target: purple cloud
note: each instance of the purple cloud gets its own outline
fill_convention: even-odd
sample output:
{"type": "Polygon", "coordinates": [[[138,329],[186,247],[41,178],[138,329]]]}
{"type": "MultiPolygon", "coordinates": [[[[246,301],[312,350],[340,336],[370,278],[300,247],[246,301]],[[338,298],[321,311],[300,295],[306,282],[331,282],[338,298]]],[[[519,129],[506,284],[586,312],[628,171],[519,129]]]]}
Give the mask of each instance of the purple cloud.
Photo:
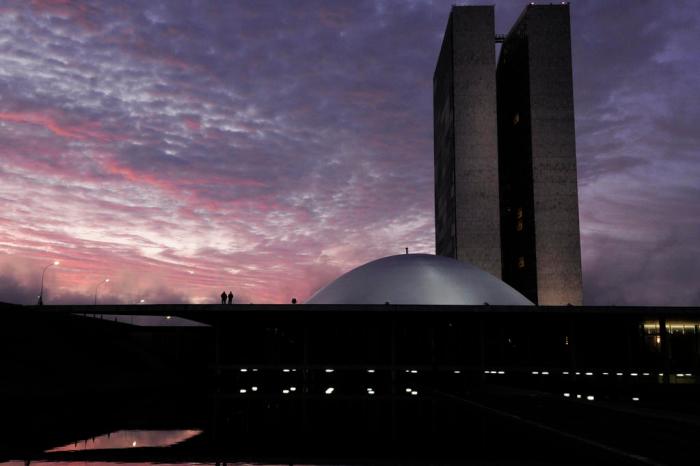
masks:
{"type": "MultiPolygon", "coordinates": [[[[137,2],[6,2],[0,21],[0,199],[5,207],[0,214],[0,301],[33,302],[40,270],[47,261],[62,260],[62,266],[52,271],[51,302],[86,302],[103,276],[112,278],[103,295],[108,302],[129,302],[139,296],[179,302],[216,302],[221,289],[232,289],[248,302],[287,302],[293,297],[301,300],[344,271],[369,260],[409,248],[415,252],[434,252],[432,146],[432,75],[451,2],[137,2]]],[[[694,125],[700,111],[690,97],[698,86],[695,55],[686,45],[697,40],[698,11],[689,3],[574,2],[572,20],[585,298],[588,304],[697,304],[698,247],[698,135],[694,125]]],[[[505,33],[525,5],[499,1],[496,8],[498,30],[505,33]]]]}

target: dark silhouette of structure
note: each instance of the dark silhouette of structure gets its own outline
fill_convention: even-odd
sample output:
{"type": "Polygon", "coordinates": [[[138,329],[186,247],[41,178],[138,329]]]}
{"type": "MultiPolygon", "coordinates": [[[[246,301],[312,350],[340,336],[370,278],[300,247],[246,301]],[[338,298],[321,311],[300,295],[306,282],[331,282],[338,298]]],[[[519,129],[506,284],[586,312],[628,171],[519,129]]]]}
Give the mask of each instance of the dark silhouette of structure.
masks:
{"type": "Polygon", "coordinates": [[[241,305],[222,309],[219,305],[63,306],[3,306],[4,325],[0,329],[0,358],[4,373],[4,421],[0,429],[0,458],[81,460],[113,457],[121,462],[190,460],[239,462],[248,461],[318,464],[373,463],[372,459],[457,464],[473,461],[488,464],[581,464],[637,464],[635,458],[649,458],[649,463],[688,464],[699,432],[697,400],[700,395],[700,310],[689,308],[629,308],[493,306],[327,305],[241,305]],[[52,448],[122,429],[183,429],[200,429],[205,433],[174,447],[47,452],[52,448]],[[207,324],[199,327],[141,327],[111,320],[115,316],[141,315],[185,318],[207,324]],[[52,392],[28,390],[43,385],[49,376],[52,392]],[[81,365],[65,365],[66,360],[81,360],[81,365]],[[98,319],[83,316],[97,312],[98,319]]]}
{"type": "Polygon", "coordinates": [[[452,8],[434,76],[435,196],[437,254],[467,261],[499,277],[537,304],[551,305],[582,304],[582,296],[570,33],[568,4],[528,5],[507,36],[495,36],[493,6],[456,6],[452,8]],[[495,65],[495,42],[502,42],[498,65],[495,65]]]}

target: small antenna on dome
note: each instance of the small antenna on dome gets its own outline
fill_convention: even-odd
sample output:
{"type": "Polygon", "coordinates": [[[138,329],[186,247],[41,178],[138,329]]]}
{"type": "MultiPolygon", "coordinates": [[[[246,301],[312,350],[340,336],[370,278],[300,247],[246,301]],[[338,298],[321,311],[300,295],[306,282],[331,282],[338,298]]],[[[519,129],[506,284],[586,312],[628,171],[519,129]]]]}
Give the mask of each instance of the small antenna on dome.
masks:
{"type": "Polygon", "coordinates": [[[409,254],[409,250],[407,246],[405,249],[405,253],[408,254],[409,254]]]}

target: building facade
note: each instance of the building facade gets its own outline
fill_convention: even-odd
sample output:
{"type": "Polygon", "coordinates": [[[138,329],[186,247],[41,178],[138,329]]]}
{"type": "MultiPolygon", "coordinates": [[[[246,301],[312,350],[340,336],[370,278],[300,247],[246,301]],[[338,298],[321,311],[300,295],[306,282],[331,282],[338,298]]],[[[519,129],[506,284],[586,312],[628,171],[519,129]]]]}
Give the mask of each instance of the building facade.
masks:
{"type": "Polygon", "coordinates": [[[434,76],[434,144],[436,235],[437,254],[467,261],[500,278],[501,274],[500,227],[498,180],[498,157],[494,38],[494,10],[492,6],[453,7],[448,23],[434,76]]]}
{"type": "Polygon", "coordinates": [[[582,305],[582,288],[575,145],[569,9],[568,4],[528,6],[503,41],[497,66],[492,67],[489,75],[462,71],[454,63],[473,60],[475,56],[470,47],[486,48],[485,40],[474,41],[475,30],[486,36],[487,27],[491,38],[487,50],[495,58],[495,32],[493,28],[493,7],[453,7],[434,78],[436,235],[437,254],[470,261],[492,273],[494,255],[498,260],[498,276],[538,305],[582,305]],[[465,126],[457,116],[466,114],[480,120],[480,128],[465,126]],[[488,127],[494,112],[497,116],[497,128],[488,127]],[[496,210],[499,220],[484,222],[496,210]],[[490,137],[497,140],[495,154],[491,149],[490,137]],[[473,41],[472,46],[462,45],[459,49],[453,44],[473,41]],[[496,106],[492,107],[492,92],[497,93],[496,106]],[[445,56],[453,56],[453,64],[446,64],[445,56]],[[445,98],[446,90],[454,92],[451,100],[445,98]],[[471,234],[469,228],[478,230],[480,235],[471,234]],[[452,106],[450,111],[444,110],[447,101],[452,106]],[[490,79],[491,85],[484,84],[483,79],[490,79]],[[471,227],[459,231],[464,223],[471,227]]]}

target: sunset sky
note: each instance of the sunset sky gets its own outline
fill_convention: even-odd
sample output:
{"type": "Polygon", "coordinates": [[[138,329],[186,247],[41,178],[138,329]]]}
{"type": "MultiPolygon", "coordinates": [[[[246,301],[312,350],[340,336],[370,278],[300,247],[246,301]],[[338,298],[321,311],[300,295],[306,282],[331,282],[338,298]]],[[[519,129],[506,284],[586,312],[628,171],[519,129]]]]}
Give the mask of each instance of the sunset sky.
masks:
{"type": "MultiPolygon", "coordinates": [[[[2,0],[0,8],[0,301],[35,304],[43,267],[58,259],[61,265],[47,269],[45,303],[92,303],[97,283],[110,278],[99,290],[99,302],[216,302],[222,290],[233,290],[239,302],[286,303],[294,296],[301,301],[340,274],[367,261],[404,251],[434,253],[432,75],[452,1],[109,1],[95,2],[2,0]]],[[[700,53],[700,5],[694,1],[576,1],[571,2],[574,82],[585,304],[700,305],[700,53]]],[[[496,31],[505,34],[527,3],[509,0],[496,3],[496,31]]]]}

